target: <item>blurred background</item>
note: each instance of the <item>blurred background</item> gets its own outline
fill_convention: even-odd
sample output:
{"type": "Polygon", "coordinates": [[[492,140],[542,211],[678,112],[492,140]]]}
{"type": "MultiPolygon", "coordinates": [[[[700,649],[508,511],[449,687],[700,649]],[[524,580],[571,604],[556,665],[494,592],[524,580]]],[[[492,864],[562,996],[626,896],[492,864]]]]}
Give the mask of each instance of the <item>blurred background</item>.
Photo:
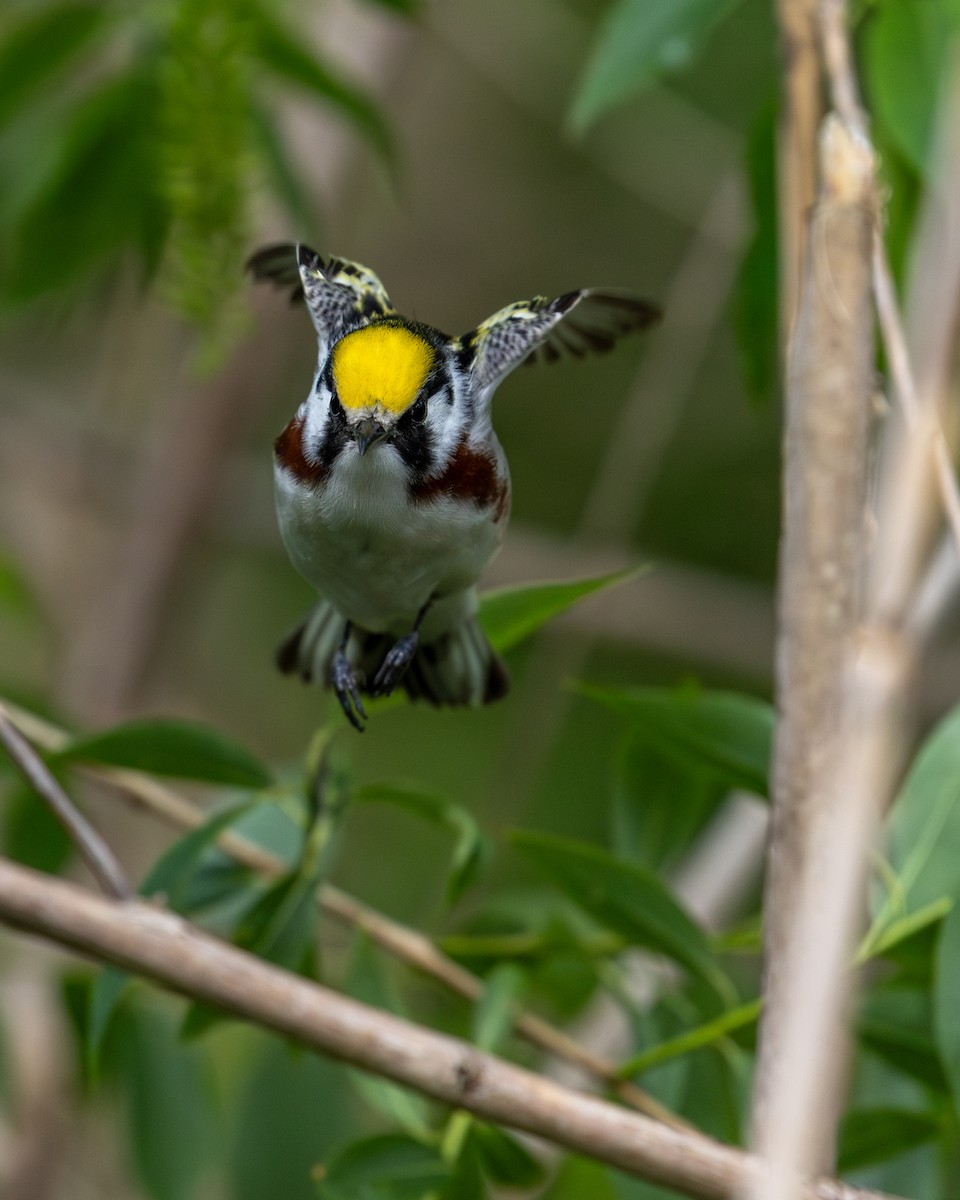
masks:
{"type": "MultiPolygon", "coordinates": [[[[402,704],[381,713],[343,750],[357,779],[406,778],[459,799],[492,835],[516,825],[602,839],[610,823],[614,769],[624,731],[605,709],[577,695],[570,682],[705,683],[770,694],[775,553],[779,517],[772,132],[777,81],[774,27],[767,0],[746,0],[697,47],[673,45],[669,73],[580,130],[572,111],[604,10],[589,0],[462,0],[414,5],[332,0],[279,6],[288,42],[267,31],[252,70],[261,101],[258,152],[231,149],[230,84],[221,44],[193,36],[210,0],[169,6],[183,54],[159,76],[162,95],[184,91],[154,158],[151,86],[135,74],[108,101],[86,104],[88,90],[150,45],[153,8],[123,22],[109,5],[70,5],[87,13],[50,26],[42,56],[21,32],[31,8],[6,1],[0,92],[0,158],[10,182],[1,199],[0,561],[9,602],[0,612],[0,682],[5,696],[81,730],[144,714],[199,718],[231,734],[274,764],[300,763],[329,700],[274,670],[273,648],[311,603],[311,591],[287,562],[273,519],[271,444],[308,390],[316,346],[306,313],[240,277],[244,257],[267,241],[298,239],[373,267],[401,311],[457,334],[512,300],[597,284],[634,288],[665,307],[663,326],[597,359],[517,371],[498,391],[494,420],[514,476],[513,523],[489,585],[577,578],[632,564],[649,567],[638,578],[587,602],[510,656],[514,685],[508,700],[482,712],[439,712],[402,704]],[[150,189],[181,124],[204,119],[213,114],[194,178],[210,167],[207,211],[175,171],[166,196],[178,211],[172,235],[150,189]]],[[[180,1097],[173,1137],[183,1153],[209,1129],[185,1098],[243,1077],[240,1102],[228,1110],[229,1188],[211,1174],[205,1196],[311,1195],[304,1168],[342,1134],[350,1115],[328,1101],[336,1069],[233,1029],[216,1034],[237,1051],[198,1065],[196,1048],[175,1051],[169,1014],[146,1009],[118,1034],[139,1064],[126,1109],[141,1138],[138,1176],[102,1125],[72,1127],[70,1186],[43,1195],[119,1197],[194,1195],[162,1148],[149,1146],[158,1096],[180,1097]]],[[[440,930],[444,839],[377,805],[354,816],[333,878],[401,919],[440,930]]],[[[87,800],[136,875],[155,857],[168,835],[90,794],[87,800]]],[[[5,1002],[40,1022],[34,1051],[60,1072],[33,961],[5,1002]]],[[[524,870],[506,853],[495,860],[492,879],[523,884],[524,870]]],[[[22,946],[4,945],[8,960],[27,956],[22,946]]]]}
{"type": "MultiPolygon", "coordinates": [[[[750,391],[736,337],[738,276],[752,226],[745,151],[754,125],[775,94],[774,37],[766,4],[748,1],[719,28],[693,69],[652,86],[580,136],[570,132],[570,110],[598,16],[592,3],[466,1],[420,7],[413,19],[369,2],[290,5],[290,26],[375,99],[394,145],[388,162],[343,110],[289,86],[271,101],[302,189],[303,213],[291,214],[255,169],[242,179],[253,207],[243,250],[292,237],[366,263],[380,274],[399,309],[455,334],[512,300],[604,283],[637,289],[666,307],[662,328],[621,344],[609,357],[515,372],[497,395],[494,418],[513,470],[514,512],[506,547],[488,575],[490,585],[583,576],[617,565],[650,564],[643,577],[590,604],[511,661],[516,684],[507,702],[478,714],[399,708],[373,722],[355,758],[362,773],[415,772],[488,807],[491,821],[561,823],[578,832],[602,817],[588,770],[610,722],[563,686],[565,679],[677,681],[689,676],[769,690],[775,541],[778,526],[777,415],[770,391],[750,391]]],[[[68,217],[62,229],[54,222],[9,252],[7,263],[26,301],[9,308],[0,335],[0,538],[41,602],[44,626],[0,624],[0,651],[9,688],[52,696],[58,709],[85,727],[134,713],[188,714],[209,719],[273,760],[297,757],[317,723],[325,698],[274,672],[273,647],[311,602],[311,592],[290,567],[274,529],[271,444],[307,391],[316,357],[308,317],[266,289],[223,295],[241,329],[213,375],[197,375],[197,337],[165,303],[161,287],[144,290],[130,253],[119,270],[62,270],[80,250],[72,237],[101,237],[68,217]],[[17,255],[47,283],[33,284],[17,255]]],[[[98,201],[107,233],[121,218],[110,206],[138,187],[139,162],[128,163],[128,177],[98,201]]],[[[757,341],[776,327],[772,285],[769,309],[757,341]]]]}

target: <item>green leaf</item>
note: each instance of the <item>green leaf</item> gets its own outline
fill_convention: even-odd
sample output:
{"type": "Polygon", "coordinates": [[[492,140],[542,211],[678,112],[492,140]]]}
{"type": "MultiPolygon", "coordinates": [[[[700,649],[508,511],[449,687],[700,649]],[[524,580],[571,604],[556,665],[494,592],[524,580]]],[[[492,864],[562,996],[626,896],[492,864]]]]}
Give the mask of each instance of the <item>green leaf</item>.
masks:
{"type": "Polygon", "coordinates": [[[319,909],[316,902],[317,879],[302,873],[298,870],[272,884],[252,907],[241,922],[234,939],[238,946],[287,969],[299,972],[309,972],[312,965],[319,909]]]}
{"type": "Polygon", "coordinates": [[[611,815],[613,827],[611,845],[618,855],[654,869],[661,870],[677,861],[715,814],[728,795],[729,790],[724,778],[694,762],[650,744],[645,737],[631,730],[616,763],[611,815]]]}
{"type": "Polygon", "coordinates": [[[889,1160],[937,1138],[942,1131],[942,1122],[934,1114],[906,1109],[882,1108],[852,1110],[844,1115],[840,1123],[838,1153],[838,1171],[843,1174],[889,1160]]]}
{"type": "MultiPolygon", "coordinates": [[[[289,970],[310,976],[314,975],[316,937],[319,914],[315,896],[317,880],[296,869],[268,887],[256,900],[242,918],[233,938],[237,946],[289,970]]],[[[236,1019],[213,1006],[200,1001],[188,1006],[181,1028],[181,1036],[186,1040],[197,1038],[222,1022],[236,1019]]]]}
{"type": "Polygon", "coordinates": [[[517,831],[511,834],[511,843],[532,863],[551,878],[564,893],[602,925],[621,935],[630,943],[662,953],[684,966],[724,996],[729,994],[729,987],[712,952],[706,934],[688,915],[653,873],[635,864],[616,858],[595,846],[543,833],[517,831]]]}
{"type": "Polygon", "coordinates": [[[765,797],[769,794],[769,769],[775,713],[771,705],[753,697],[727,692],[691,692],[660,688],[606,688],[583,686],[581,692],[632,719],[634,737],[679,758],[680,762],[711,771],[731,787],[743,787],[765,797]]]}
{"type": "Polygon", "coordinates": [[[575,130],[582,132],[601,115],[663,74],[687,66],[699,52],[713,28],[733,10],[738,0],[670,0],[669,4],[645,0],[620,0],[605,14],[572,107],[571,122],[575,130]]]}
{"type": "Polygon", "coordinates": [[[123,1075],[130,1097],[124,1106],[130,1123],[130,1143],[135,1163],[150,1200],[191,1200],[196,1196],[201,1175],[211,1162],[219,1137],[212,1102],[215,1093],[206,1062],[196,1046],[186,1046],[176,1041],[174,1026],[166,1013],[141,1005],[131,1016],[130,1036],[123,1059],[123,1075]]]}
{"type": "Polygon", "coordinates": [[[499,1128],[480,1122],[475,1122],[471,1133],[484,1173],[493,1183],[502,1187],[524,1189],[536,1187],[545,1179],[545,1169],[518,1140],[499,1128]]]}
{"type": "Polygon", "coordinates": [[[515,1016],[523,993],[526,979],[525,972],[515,964],[506,963],[495,966],[486,979],[484,990],[474,1009],[471,1036],[473,1042],[482,1050],[496,1052],[512,1030],[515,1016]]]}
{"type": "Polygon", "coordinates": [[[180,911],[186,914],[205,913],[205,919],[213,919],[218,925],[226,918],[228,929],[246,905],[249,897],[259,885],[260,877],[256,870],[231,858],[218,850],[212,850],[200,860],[181,892],[179,902],[180,911]]]}
{"type": "Polygon", "coordinates": [[[750,1109],[750,1057],[729,1039],[688,1059],[688,1073],[681,1113],[695,1127],[723,1142],[741,1145],[743,1138],[743,1115],[750,1109]]]}
{"type": "MultiPolygon", "coordinates": [[[[250,810],[251,804],[245,802],[217,812],[200,826],[172,845],[154,864],[138,888],[139,895],[152,896],[162,892],[168,906],[179,912],[187,911],[185,900],[190,890],[200,858],[222,832],[250,810]]],[[[91,988],[86,1056],[91,1076],[96,1076],[104,1039],[131,974],[116,967],[105,967],[97,975],[91,988]]],[[[196,1036],[200,1031],[197,1013],[202,1006],[195,1004],[188,1011],[185,1020],[185,1036],[196,1036]]]]}
{"type": "Polygon", "coordinates": [[[27,10],[26,15],[8,28],[0,47],[0,127],[4,126],[26,105],[43,96],[58,73],[89,44],[105,22],[108,6],[88,3],[68,3],[46,8],[39,12],[27,10]]]}
{"type": "Polygon", "coordinates": [[[893,1024],[865,1018],[858,1025],[859,1038],[864,1046],[886,1062],[908,1076],[940,1092],[946,1092],[948,1083],[935,1046],[929,1037],[911,1030],[905,1030],[893,1024]]]}
{"type": "Polygon", "coordinates": [[[58,762],[88,762],[134,769],[157,775],[178,777],[203,782],[254,789],[266,788],[273,781],[269,771],[246,749],[217,731],[193,722],[163,719],[131,722],[92,736],[77,739],[55,756],[58,762]]]}
{"type": "Polygon", "coordinates": [[[232,1128],[221,1180],[212,1193],[221,1200],[309,1200],[317,1194],[310,1175],[318,1163],[327,1160],[347,1140],[356,1136],[356,1113],[350,1102],[344,1069],[331,1061],[308,1053],[294,1053],[280,1038],[263,1036],[243,1037],[243,1063],[230,1059],[237,1071],[228,1110],[223,1113],[232,1128]]]}
{"type": "Polygon", "coordinates": [[[397,1134],[383,1134],[355,1142],[338,1153],[325,1168],[321,1178],[320,1195],[331,1200],[419,1200],[444,1184],[452,1172],[434,1148],[406,1136],[397,1134]]]}
{"type": "Polygon", "coordinates": [[[61,135],[61,147],[47,178],[38,186],[12,232],[12,251],[4,285],[9,302],[22,305],[52,291],[62,294],[81,277],[132,245],[147,268],[155,265],[165,238],[168,211],[160,190],[157,157],[158,94],[154,78],[147,71],[111,81],[75,104],[61,135]]]}
{"type": "Polygon", "coordinates": [[[557,1170],[546,1191],[542,1193],[542,1200],[625,1200],[622,1194],[615,1185],[613,1174],[610,1169],[593,1160],[569,1154],[559,1162],[557,1170]]]}
{"type": "Polygon", "coordinates": [[[938,942],[936,957],[936,972],[933,996],[935,1033],[941,1061],[950,1084],[956,1110],[960,1113],[960,1016],[960,905],[955,905],[943,924],[938,942]]]}
{"type": "Polygon", "coordinates": [[[253,51],[263,66],[286,82],[311,92],[340,110],[363,133],[374,148],[389,162],[394,158],[393,139],[388,125],[376,105],[360,88],[343,77],[336,70],[320,60],[314,51],[306,47],[301,37],[291,34],[277,21],[265,5],[250,5],[246,10],[251,19],[250,26],[253,37],[253,51]]]}
{"type": "Polygon", "coordinates": [[[714,1044],[733,1033],[755,1025],[762,1009],[762,1000],[754,1000],[730,1010],[699,1026],[644,1050],[627,1061],[617,1070],[621,1079],[634,1077],[674,1059],[714,1044]]]}
{"type": "Polygon", "coordinates": [[[950,1088],[934,1039],[934,1019],[929,992],[913,989],[897,988],[884,990],[875,989],[864,998],[861,1013],[857,1021],[857,1034],[863,1046],[902,1073],[943,1094],[949,1094],[950,1088]]]}
{"type": "MultiPolygon", "coordinates": [[[[488,1192],[484,1179],[479,1156],[471,1127],[452,1165],[452,1173],[444,1186],[435,1193],[435,1200],[488,1200],[488,1192]]],[[[458,1121],[466,1116],[462,1109],[452,1115],[450,1122],[458,1121]]],[[[474,1122],[468,1118],[472,1127],[474,1122]]]]}
{"type": "Polygon", "coordinates": [[[475,820],[468,810],[448,799],[424,792],[414,785],[377,783],[358,788],[351,794],[354,801],[365,803],[375,802],[389,804],[453,832],[456,840],[446,885],[446,896],[448,904],[456,903],[481,872],[489,856],[490,849],[475,820]]]}
{"type": "Polygon", "coordinates": [[[888,0],[874,6],[866,26],[863,42],[863,64],[870,108],[875,118],[884,125],[895,144],[922,175],[928,167],[935,121],[955,40],[960,28],[960,13],[955,5],[942,3],[938,0],[888,0]]]}
{"type": "Polygon", "coordinates": [[[494,648],[503,654],[538,630],[551,619],[565,612],[580,600],[598,591],[634,578],[645,568],[631,568],[626,570],[588,579],[566,582],[546,583],[492,590],[483,594],[480,600],[479,621],[494,648]]]}
{"type": "Polygon", "coordinates": [[[907,917],[943,900],[960,896],[960,707],[956,707],[934,728],[917,755],[886,821],[886,853],[891,879],[887,885],[887,896],[879,905],[868,939],[870,945],[876,944],[893,921],[907,917]]]}
{"type": "Polygon", "coordinates": [[[168,907],[183,912],[183,900],[192,882],[201,858],[223,831],[247,813],[252,805],[252,801],[245,801],[228,807],[213,814],[208,820],[175,843],[158,859],[145,878],[139,889],[141,895],[148,897],[161,893],[168,907]]]}
{"type": "Polygon", "coordinates": [[[74,855],[74,843],[48,806],[30,787],[18,783],[10,790],[3,808],[3,844],[5,853],[14,860],[37,870],[52,874],[59,874],[74,855]]]}
{"type": "Polygon", "coordinates": [[[943,897],[904,917],[893,919],[872,937],[868,935],[857,952],[856,963],[860,965],[872,958],[882,956],[916,969],[919,964],[915,959],[931,948],[931,940],[939,934],[937,927],[955,905],[950,897],[943,897]]]}
{"type": "Polygon", "coordinates": [[[133,977],[127,971],[114,967],[103,967],[94,977],[88,996],[88,1014],[84,1047],[87,1069],[91,1079],[96,1079],[99,1073],[101,1053],[106,1036],[123,994],[133,977]]]}

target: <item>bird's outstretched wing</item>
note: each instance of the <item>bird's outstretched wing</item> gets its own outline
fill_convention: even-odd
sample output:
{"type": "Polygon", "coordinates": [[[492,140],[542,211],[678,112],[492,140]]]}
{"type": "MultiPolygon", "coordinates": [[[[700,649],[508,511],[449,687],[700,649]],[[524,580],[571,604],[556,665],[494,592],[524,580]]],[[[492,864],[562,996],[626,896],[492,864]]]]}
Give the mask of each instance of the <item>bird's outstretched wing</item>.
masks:
{"type": "Polygon", "coordinates": [[[246,266],[256,280],[271,282],[276,286],[290,289],[290,303],[306,302],[322,345],[327,346],[349,328],[395,312],[389,297],[377,275],[364,266],[346,259],[332,257],[325,259],[304,244],[282,243],[264,247],[252,255],[246,266]]]}
{"type": "Polygon", "coordinates": [[[482,387],[494,386],[515,367],[526,361],[552,362],[564,356],[582,357],[587,354],[607,352],[624,334],[649,327],[661,318],[661,310],[653,303],[629,291],[613,289],[581,289],[550,300],[542,296],[508,305],[458,340],[464,350],[474,352],[473,368],[482,387]]]}

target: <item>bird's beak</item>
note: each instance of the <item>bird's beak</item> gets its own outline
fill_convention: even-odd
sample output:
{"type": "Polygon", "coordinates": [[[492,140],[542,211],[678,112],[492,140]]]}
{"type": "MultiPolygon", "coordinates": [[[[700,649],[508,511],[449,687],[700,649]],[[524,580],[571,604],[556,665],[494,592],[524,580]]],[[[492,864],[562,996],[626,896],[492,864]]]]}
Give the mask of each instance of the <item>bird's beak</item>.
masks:
{"type": "Polygon", "coordinates": [[[372,417],[365,417],[353,429],[353,435],[356,441],[359,454],[363,456],[368,449],[382,441],[388,436],[388,432],[379,421],[372,417]]]}

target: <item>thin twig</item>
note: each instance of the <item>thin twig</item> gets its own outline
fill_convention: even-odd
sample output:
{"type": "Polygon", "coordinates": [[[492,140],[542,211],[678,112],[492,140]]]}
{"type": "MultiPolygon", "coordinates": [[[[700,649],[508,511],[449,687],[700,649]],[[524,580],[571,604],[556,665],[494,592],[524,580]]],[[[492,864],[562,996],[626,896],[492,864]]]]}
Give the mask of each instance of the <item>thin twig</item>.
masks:
{"type": "MultiPolygon", "coordinates": [[[[179,916],[138,901],[118,906],[63,881],[0,859],[0,921],[147,977],[175,991],[282,1034],[310,1048],[385,1077],[491,1121],[545,1138],[559,1145],[701,1200],[727,1200],[755,1174],[756,1162],[744,1152],[700,1134],[672,1130],[641,1115],[558,1084],[482,1052],[465,1042],[421,1027],[337,993],[200,932],[179,916]]],[[[802,1200],[879,1200],[878,1194],[825,1179],[803,1186],[802,1200]]]]}
{"type": "MultiPolygon", "coordinates": [[[[470,1002],[477,1002],[484,992],[484,981],[439,951],[430,938],[394,920],[331,884],[324,884],[318,892],[318,903],[326,913],[366,934],[386,952],[427,975],[470,1002]]],[[[675,1129],[689,1129],[690,1125],[635,1085],[620,1078],[617,1064],[593,1053],[544,1019],[520,1009],[514,1017],[515,1031],[540,1049],[571,1062],[611,1089],[624,1103],[675,1129]]],[[[87,766],[79,768],[86,774],[117,789],[124,798],[178,830],[194,830],[207,819],[207,813],[170,788],[137,771],[119,768],[87,766]]],[[[267,875],[278,875],[286,869],[281,859],[228,829],[217,838],[217,846],[237,861],[267,875]]],[[[8,704],[10,716],[25,736],[50,751],[62,748],[69,739],[66,732],[29,712],[8,704]]]]}
{"type": "Polygon", "coordinates": [[[32,745],[18,730],[6,708],[0,703],[0,741],[14,765],[29,785],[44,801],[68,834],[102,890],[114,899],[129,899],[134,893],[120,865],[109,846],[99,833],[76,807],[32,745]]]}

